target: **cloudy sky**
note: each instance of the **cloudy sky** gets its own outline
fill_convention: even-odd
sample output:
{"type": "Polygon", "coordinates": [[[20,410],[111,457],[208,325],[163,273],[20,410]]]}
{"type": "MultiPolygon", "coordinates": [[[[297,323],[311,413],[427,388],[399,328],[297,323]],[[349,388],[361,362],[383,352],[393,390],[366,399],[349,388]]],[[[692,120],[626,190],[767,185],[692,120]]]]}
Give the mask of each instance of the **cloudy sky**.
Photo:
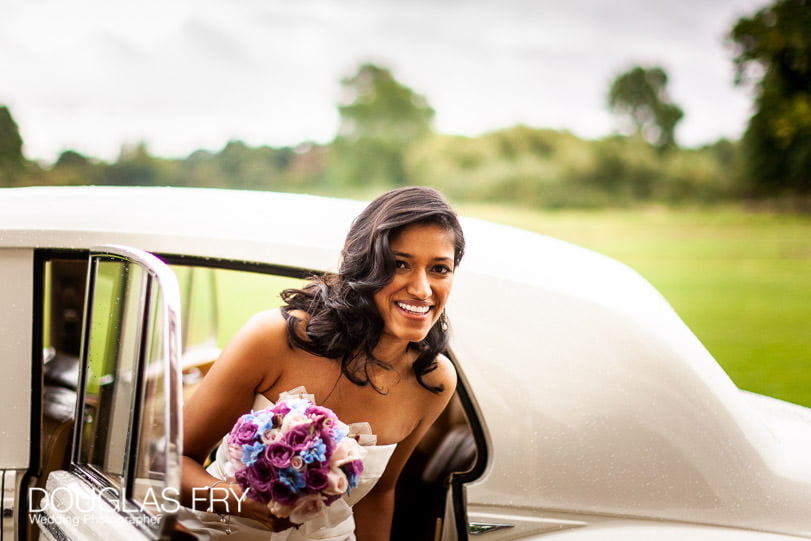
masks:
{"type": "Polygon", "coordinates": [[[183,157],[199,147],[216,151],[232,138],[254,145],[294,145],[303,141],[327,142],[335,135],[341,78],[352,74],[360,62],[371,61],[389,67],[400,81],[426,96],[436,110],[435,129],[443,133],[472,135],[521,123],[536,127],[566,129],[587,138],[610,134],[616,127],[604,105],[611,79],[634,64],[661,65],[669,73],[671,97],[687,114],[676,133],[680,144],[692,146],[740,135],[750,115],[751,100],[746,90],[733,87],[732,51],[725,44],[725,35],[739,16],[752,14],[768,2],[761,0],[152,0],[4,0],[0,26],[0,104],[8,105],[21,130],[27,157],[50,161],[66,148],[104,159],[116,159],[122,144],[145,141],[153,155],[183,157]]]}

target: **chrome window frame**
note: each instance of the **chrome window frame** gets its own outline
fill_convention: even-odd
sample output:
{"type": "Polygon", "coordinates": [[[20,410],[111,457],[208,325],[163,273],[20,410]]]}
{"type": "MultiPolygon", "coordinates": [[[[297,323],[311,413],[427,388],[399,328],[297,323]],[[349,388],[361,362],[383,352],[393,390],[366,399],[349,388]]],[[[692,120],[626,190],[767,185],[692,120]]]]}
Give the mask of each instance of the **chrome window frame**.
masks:
{"type": "Polygon", "coordinates": [[[141,250],[119,245],[104,245],[90,249],[88,268],[86,295],[83,318],[84,323],[80,359],[80,371],[76,412],[77,423],[74,431],[70,470],[89,485],[121,515],[150,536],[158,537],[167,532],[174,526],[174,515],[166,514],[154,520],[144,520],[144,512],[132,499],[135,464],[133,457],[137,454],[140,432],[141,402],[144,380],[145,329],[149,328],[154,311],[150,303],[152,288],[157,287],[161,292],[161,333],[165,355],[163,380],[165,397],[164,422],[168,444],[165,449],[166,483],[168,487],[177,487],[179,496],[182,454],[182,423],[181,338],[180,295],[176,277],[163,260],[154,255],[141,250]],[[144,270],[147,279],[139,300],[139,350],[137,360],[135,393],[132,400],[129,419],[130,427],[126,443],[125,469],[120,487],[94,465],[78,462],[83,428],[82,418],[84,406],[89,333],[94,292],[93,288],[98,261],[118,260],[137,264],[144,270]],[[110,489],[117,491],[117,497],[110,495],[110,489]]]}

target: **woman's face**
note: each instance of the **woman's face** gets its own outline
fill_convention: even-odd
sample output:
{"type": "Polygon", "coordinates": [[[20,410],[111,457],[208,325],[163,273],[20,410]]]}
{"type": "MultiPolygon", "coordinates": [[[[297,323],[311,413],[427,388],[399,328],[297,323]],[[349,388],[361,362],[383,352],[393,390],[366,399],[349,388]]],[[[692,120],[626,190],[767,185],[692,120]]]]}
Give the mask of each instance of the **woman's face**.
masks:
{"type": "Polygon", "coordinates": [[[390,247],[395,259],[395,270],[391,281],[374,295],[374,301],[384,322],[383,337],[394,338],[409,342],[417,342],[424,339],[443,311],[452,287],[454,267],[454,235],[452,231],[435,224],[416,224],[407,227],[390,239],[390,247]]]}

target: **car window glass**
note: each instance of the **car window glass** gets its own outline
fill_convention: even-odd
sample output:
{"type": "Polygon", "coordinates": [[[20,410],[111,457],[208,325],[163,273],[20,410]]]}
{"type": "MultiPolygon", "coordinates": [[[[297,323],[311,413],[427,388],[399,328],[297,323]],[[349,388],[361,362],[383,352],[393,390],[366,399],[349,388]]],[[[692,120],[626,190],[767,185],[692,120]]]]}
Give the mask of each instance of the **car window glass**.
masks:
{"type": "Polygon", "coordinates": [[[219,314],[217,294],[217,269],[188,265],[173,265],[171,267],[177,277],[181,295],[182,308],[182,324],[184,355],[190,355],[213,348],[217,348],[217,331],[219,324],[219,314]]]}
{"type": "Polygon", "coordinates": [[[166,412],[167,398],[165,381],[166,353],[164,349],[165,320],[159,291],[153,290],[151,294],[151,315],[146,333],[141,400],[139,439],[135,464],[135,481],[132,487],[132,497],[139,503],[141,508],[149,510],[152,514],[159,514],[165,507],[164,496],[178,496],[163,492],[167,487],[167,423],[166,412]]]}
{"type": "Polygon", "coordinates": [[[113,480],[120,480],[125,471],[127,439],[133,404],[135,373],[140,337],[139,317],[145,283],[145,275],[141,267],[124,261],[101,260],[95,268],[95,292],[92,300],[88,357],[82,417],[83,426],[79,452],[79,462],[95,466],[113,480]]]}

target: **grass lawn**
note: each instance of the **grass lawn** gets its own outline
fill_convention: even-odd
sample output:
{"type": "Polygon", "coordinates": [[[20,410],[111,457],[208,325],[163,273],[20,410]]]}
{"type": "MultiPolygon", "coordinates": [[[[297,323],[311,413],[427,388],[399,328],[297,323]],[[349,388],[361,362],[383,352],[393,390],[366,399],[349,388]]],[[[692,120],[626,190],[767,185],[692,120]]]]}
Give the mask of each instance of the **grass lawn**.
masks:
{"type": "Polygon", "coordinates": [[[618,259],[635,269],[659,289],[739,387],[811,407],[811,216],[746,211],[735,207],[700,209],[670,209],[574,211],[537,211],[485,205],[462,205],[462,213],[539,232],[578,244],[618,259]]]}

